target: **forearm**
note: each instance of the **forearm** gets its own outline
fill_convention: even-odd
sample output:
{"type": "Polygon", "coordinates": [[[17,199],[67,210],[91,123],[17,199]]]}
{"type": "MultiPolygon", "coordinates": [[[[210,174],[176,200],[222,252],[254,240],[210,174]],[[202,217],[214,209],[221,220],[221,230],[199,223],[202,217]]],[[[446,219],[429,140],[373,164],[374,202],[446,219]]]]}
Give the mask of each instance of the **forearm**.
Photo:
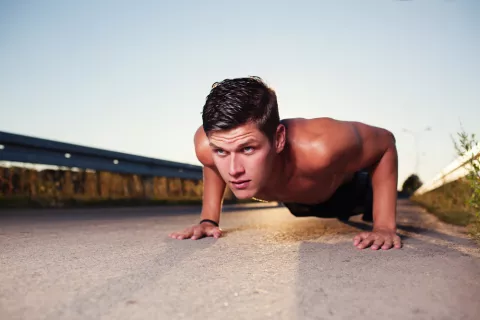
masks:
{"type": "Polygon", "coordinates": [[[208,167],[204,167],[203,172],[203,198],[201,215],[201,219],[209,219],[219,223],[222,208],[223,200],[226,184],[217,172],[212,168],[208,167]]]}
{"type": "Polygon", "coordinates": [[[392,142],[377,163],[372,172],[373,202],[373,229],[383,229],[396,230],[396,215],[397,193],[398,169],[398,156],[394,138],[392,142]]]}

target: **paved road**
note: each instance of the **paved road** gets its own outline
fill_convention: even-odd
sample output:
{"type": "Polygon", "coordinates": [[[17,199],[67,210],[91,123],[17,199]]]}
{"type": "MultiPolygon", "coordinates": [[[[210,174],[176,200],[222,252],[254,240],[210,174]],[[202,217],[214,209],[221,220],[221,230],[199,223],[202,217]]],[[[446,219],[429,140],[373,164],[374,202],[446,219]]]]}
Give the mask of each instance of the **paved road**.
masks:
{"type": "Polygon", "coordinates": [[[355,218],[348,226],[338,221],[313,218],[295,218],[282,207],[266,208],[243,207],[231,209],[223,215],[222,224],[225,234],[221,239],[174,240],[167,237],[169,232],[186,227],[198,220],[197,208],[171,210],[152,208],[18,212],[14,216],[4,213],[0,218],[0,319],[268,319],[480,319],[480,249],[466,238],[461,229],[442,224],[404,200],[399,200],[399,229],[405,245],[401,250],[378,251],[355,249],[350,240],[358,231],[371,226],[355,218]]]}

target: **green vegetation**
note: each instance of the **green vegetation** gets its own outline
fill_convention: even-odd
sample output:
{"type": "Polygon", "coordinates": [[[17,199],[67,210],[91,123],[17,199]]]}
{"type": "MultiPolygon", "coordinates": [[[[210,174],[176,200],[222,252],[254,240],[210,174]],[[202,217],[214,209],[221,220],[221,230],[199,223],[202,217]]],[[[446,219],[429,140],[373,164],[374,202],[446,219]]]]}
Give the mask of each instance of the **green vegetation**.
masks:
{"type": "Polygon", "coordinates": [[[465,177],[453,182],[449,183],[422,195],[415,195],[411,197],[413,201],[421,205],[445,222],[457,225],[466,226],[471,236],[480,244],[480,156],[471,151],[479,144],[474,134],[469,135],[463,129],[458,135],[458,141],[453,138],[454,146],[459,156],[468,157],[467,166],[468,173],[465,177]],[[471,156],[466,155],[471,154],[471,156]]]}
{"type": "Polygon", "coordinates": [[[412,174],[405,180],[402,186],[402,193],[408,196],[410,196],[419,188],[423,185],[422,181],[420,179],[417,174],[412,174]]]}
{"type": "Polygon", "coordinates": [[[470,207],[467,205],[468,197],[471,191],[470,186],[462,179],[446,184],[436,189],[421,195],[412,195],[411,200],[422,206],[445,222],[457,225],[466,226],[471,223],[474,216],[474,214],[470,207]]]}
{"type": "Polygon", "coordinates": [[[469,167],[469,172],[465,179],[470,187],[470,191],[467,203],[474,216],[473,220],[470,226],[470,232],[475,239],[480,242],[480,154],[471,152],[474,148],[479,146],[479,143],[476,138],[475,134],[468,135],[463,129],[458,135],[459,140],[458,142],[454,140],[454,144],[458,154],[461,156],[471,154],[468,161],[469,167]]]}

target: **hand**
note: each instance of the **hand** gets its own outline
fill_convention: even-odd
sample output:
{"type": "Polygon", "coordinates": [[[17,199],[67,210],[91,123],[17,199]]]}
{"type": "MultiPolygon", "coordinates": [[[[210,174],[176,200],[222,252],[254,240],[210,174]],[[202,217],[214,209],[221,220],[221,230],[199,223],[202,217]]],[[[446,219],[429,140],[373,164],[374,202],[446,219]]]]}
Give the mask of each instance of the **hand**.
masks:
{"type": "Polygon", "coordinates": [[[380,248],[386,250],[390,249],[393,247],[397,249],[401,248],[401,240],[394,230],[386,229],[375,229],[371,232],[363,232],[354,237],[353,242],[354,246],[360,249],[363,249],[369,246],[374,250],[378,250],[380,248]]]}
{"type": "Polygon", "coordinates": [[[222,230],[214,225],[207,222],[203,222],[205,223],[195,225],[187,228],[180,232],[174,232],[168,235],[172,238],[181,240],[190,238],[193,240],[211,236],[215,238],[219,238],[222,234],[222,230]]]}

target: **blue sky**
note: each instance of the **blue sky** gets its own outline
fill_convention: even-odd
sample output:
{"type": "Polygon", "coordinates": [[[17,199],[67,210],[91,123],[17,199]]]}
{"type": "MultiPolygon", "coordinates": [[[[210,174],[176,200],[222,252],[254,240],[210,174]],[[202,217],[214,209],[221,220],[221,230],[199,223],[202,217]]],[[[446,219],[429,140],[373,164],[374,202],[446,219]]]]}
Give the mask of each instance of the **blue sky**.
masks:
{"type": "Polygon", "coordinates": [[[399,155],[399,185],[415,168],[415,151],[412,137],[401,130],[420,131],[431,125],[432,131],[423,133],[418,141],[421,150],[420,177],[426,182],[456,157],[451,138],[462,126],[469,132],[480,135],[480,15],[480,3],[475,0],[396,1],[392,0],[306,1],[2,1],[0,6],[0,130],[170,160],[197,164],[192,144],[194,131],[201,123],[201,110],[212,83],[221,79],[252,75],[260,76],[277,91],[281,117],[333,117],[339,119],[360,121],[389,129],[396,135],[399,155]]]}

